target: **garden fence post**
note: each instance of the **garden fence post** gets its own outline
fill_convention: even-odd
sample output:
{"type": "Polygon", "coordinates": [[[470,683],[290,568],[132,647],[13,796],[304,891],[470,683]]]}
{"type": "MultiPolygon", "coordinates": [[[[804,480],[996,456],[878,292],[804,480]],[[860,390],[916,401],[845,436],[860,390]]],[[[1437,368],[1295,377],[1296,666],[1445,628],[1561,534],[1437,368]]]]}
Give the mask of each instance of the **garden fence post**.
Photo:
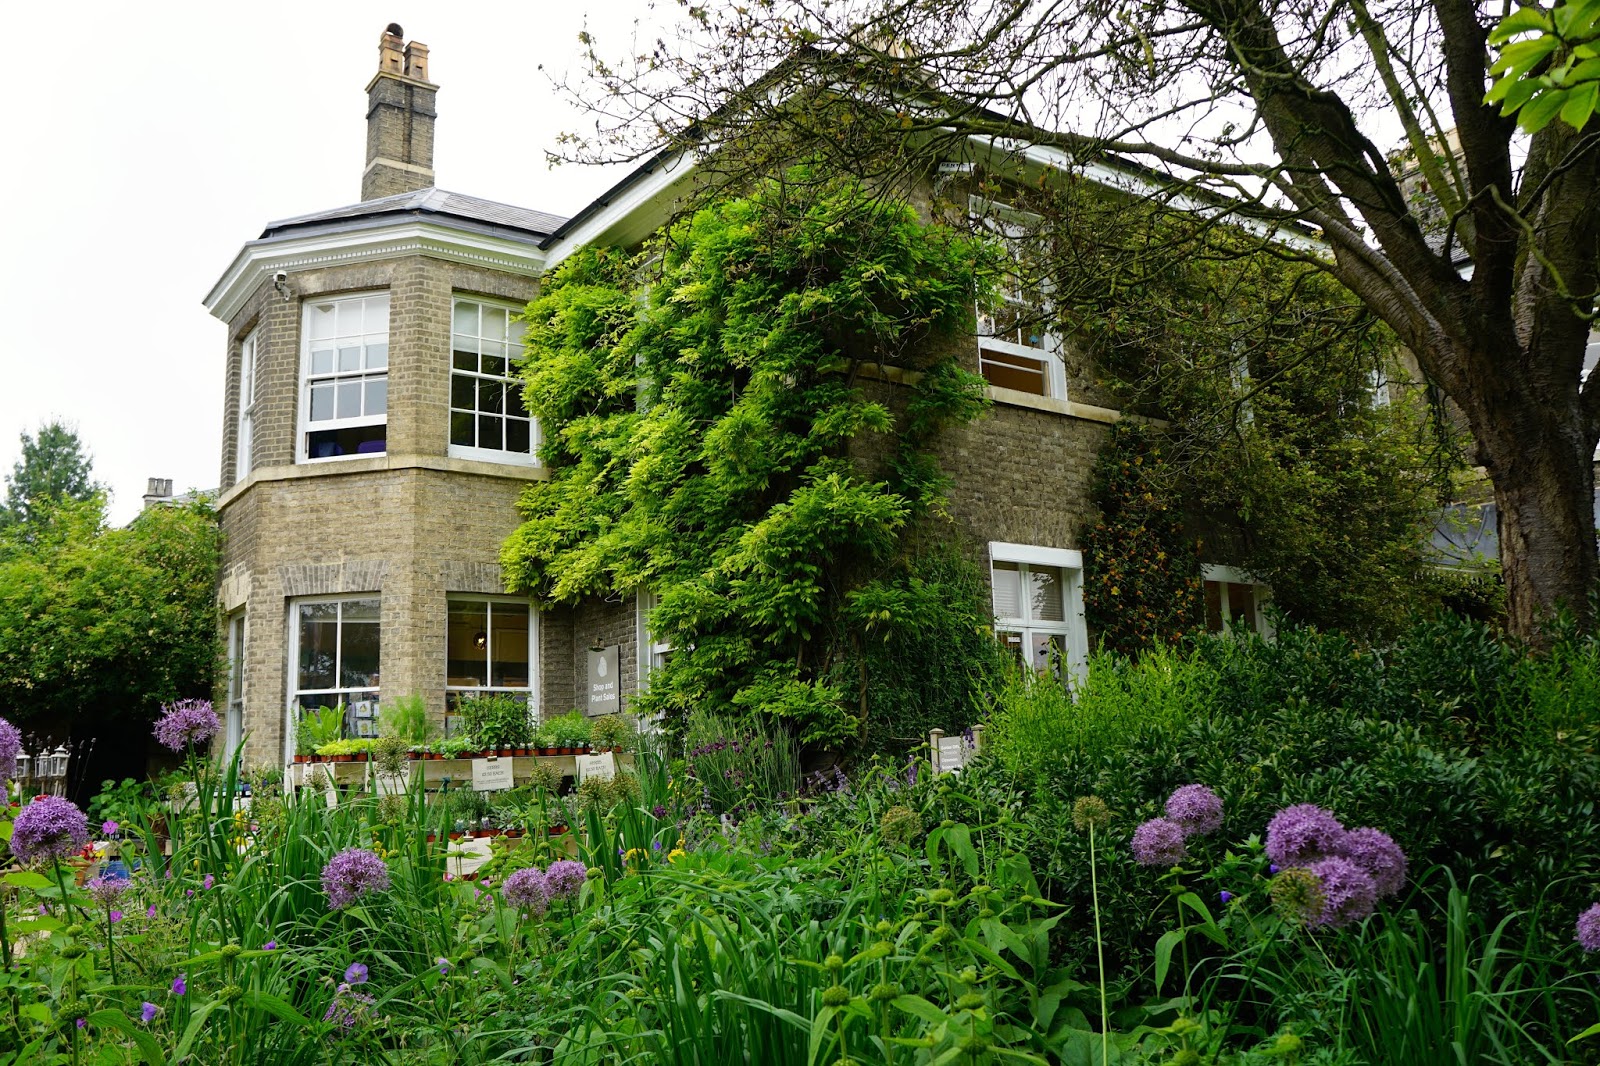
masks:
{"type": "Polygon", "coordinates": [[[944,730],[936,728],[930,731],[930,759],[935,776],[943,771],[940,762],[940,740],[944,735],[944,730]]]}

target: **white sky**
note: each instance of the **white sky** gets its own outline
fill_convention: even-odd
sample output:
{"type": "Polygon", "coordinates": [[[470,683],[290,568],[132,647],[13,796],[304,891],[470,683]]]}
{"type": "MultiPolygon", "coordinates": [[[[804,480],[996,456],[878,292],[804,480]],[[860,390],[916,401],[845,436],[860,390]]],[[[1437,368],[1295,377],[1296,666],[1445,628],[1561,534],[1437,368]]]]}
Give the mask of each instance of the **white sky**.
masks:
{"type": "Polygon", "coordinates": [[[91,0],[78,3],[16,3],[0,16],[0,39],[11,103],[0,116],[0,221],[5,253],[0,268],[0,474],[9,474],[20,453],[19,435],[57,417],[75,425],[93,459],[95,476],[111,489],[111,519],[120,525],[137,513],[149,476],[171,477],[177,490],[215,487],[219,478],[225,331],[200,302],[238,250],[272,220],[356,202],[365,158],[365,84],[376,70],[378,37],[390,20],[430,47],[430,77],[440,85],[434,168],[442,188],[570,216],[621,175],[572,165],[548,170],[543,154],[560,132],[587,124],[557,99],[539,65],[560,73],[581,62],[578,34],[586,19],[608,55],[628,54],[634,15],[645,12],[646,0],[577,0],[567,3],[281,2],[262,5],[193,2],[138,5],[91,0]]]}

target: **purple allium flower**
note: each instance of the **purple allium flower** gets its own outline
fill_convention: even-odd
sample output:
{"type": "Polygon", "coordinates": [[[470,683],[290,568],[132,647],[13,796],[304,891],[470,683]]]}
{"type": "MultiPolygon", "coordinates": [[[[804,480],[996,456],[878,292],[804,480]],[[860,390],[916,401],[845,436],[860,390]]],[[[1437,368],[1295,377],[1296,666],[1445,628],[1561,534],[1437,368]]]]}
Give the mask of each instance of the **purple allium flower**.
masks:
{"type": "Polygon", "coordinates": [[[119,823],[113,820],[108,820],[103,823],[101,828],[102,834],[108,837],[115,836],[119,831],[120,827],[119,823]]]}
{"type": "Polygon", "coordinates": [[[186,994],[187,988],[186,975],[181,974],[172,981],[172,993],[179,996],[186,994]]]}
{"type": "Polygon", "coordinates": [[[535,866],[516,871],[506,879],[502,891],[507,902],[520,909],[538,916],[543,915],[547,909],[551,893],[544,874],[535,866]]]}
{"type": "Polygon", "coordinates": [[[367,1021],[369,1011],[375,1002],[373,997],[353,990],[349,983],[339,985],[324,1017],[324,1022],[333,1022],[346,1033],[367,1021]]]}
{"type": "Polygon", "coordinates": [[[367,983],[369,975],[368,967],[363,964],[357,962],[351,964],[345,972],[344,978],[345,984],[356,985],[367,983]]]}
{"type": "Polygon", "coordinates": [[[545,874],[545,881],[548,894],[551,899],[574,897],[587,878],[587,869],[583,863],[572,860],[558,860],[550,865],[545,874]]]}
{"type": "Polygon", "coordinates": [[[1377,888],[1372,878],[1356,864],[1340,856],[1328,856],[1313,863],[1307,868],[1319,881],[1324,903],[1321,914],[1308,924],[1340,928],[1366,918],[1373,912],[1377,897],[1377,888]]]}
{"type": "Polygon", "coordinates": [[[109,921],[113,924],[119,923],[123,918],[123,912],[119,910],[110,910],[108,913],[109,921]]]}
{"type": "Polygon", "coordinates": [[[16,777],[16,761],[22,747],[22,738],[19,730],[6,719],[0,717],[0,784],[16,777]]]}
{"type": "Polygon", "coordinates": [[[1389,835],[1373,828],[1363,827],[1348,831],[1340,847],[1339,854],[1365,871],[1373,880],[1380,898],[1395,894],[1404,886],[1408,862],[1404,853],[1389,835]]]}
{"type": "Polygon", "coordinates": [[[88,838],[87,819],[81,810],[69,800],[53,796],[41,796],[20,809],[15,817],[10,847],[17,858],[23,861],[65,857],[84,845],[88,838]]]}
{"type": "Polygon", "coordinates": [[[653,806],[651,810],[652,816],[658,820],[665,819],[668,813],[667,808],[663,805],[658,803],[653,806]]]}
{"type": "Polygon", "coordinates": [[[1220,828],[1223,820],[1223,805],[1219,796],[1205,785],[1193,784],[1177,788],[1168,799],[1165,808],[1167,817],[1178,824],[1189,834],[1209,834],[1220,828]]]}
{"type": "Polygon", "coordinates": [[[195,894],[193,889],[186,889],[185,894],[186,898],[192,898],[195,894]]]}
{"type": "Polygon", "coordinates": [[[221,724],[209,700],[187,699],[163,706],[164,716],[154,725],[155,738],[164,746],[174,751],[181,751],[187,746],[194,746],[208,740],[220,730],[221,724]]]}
{"type": "Polygon", "coordinates": [[[85,888],[93,900],[102,907],[109,909],[118,901],[119,897],[131,887],[131,882],[127,879],[98,876],[85,883],[85,888]]]}
{"type": "Polygon", "coordinates": [[[1155,818],[1145,822],[1136,829],[1132,839],[1131,848],[1137,863],[1148,866],[1173,866],[1187,857],[1184,829],[1177,823],[1165,818],[1155,818]]]}
{"type": "Polygon", "coordinates": [[[1597,902],[1581,914],[1577,920],[1575,939],[1585,952],[1591,953],[1600,951],[1600,902],[1597,902]]]}
{"type": "Polygon", "coordinates": [[[141,1015],[141,1020],[147,1025],[153,1021],[160,1009],[156,1004],[145,1000],[142,1004],[141,1015]]]}
{"type": "Polygon", "coordinates": [[[328,898],[330,909],[339,910],[349,906],[362,896],[371,892],[387,891],[390,886],[390,873],[384,861],[372,851],[360,848],[348,848],[335,855],[324,868],[321,875],[323,889],[328,898]]]}
{"type": "Polygon", "coordinates": [[[1344,827],[1331,812],[1312,804],[1297,804],[1279,811],[1268,824],[1265,848],[1266,855],[1272,862],[1281,866],[1306,866],[1321,858],[1337,854],[1346,834],[1344,827]]]}

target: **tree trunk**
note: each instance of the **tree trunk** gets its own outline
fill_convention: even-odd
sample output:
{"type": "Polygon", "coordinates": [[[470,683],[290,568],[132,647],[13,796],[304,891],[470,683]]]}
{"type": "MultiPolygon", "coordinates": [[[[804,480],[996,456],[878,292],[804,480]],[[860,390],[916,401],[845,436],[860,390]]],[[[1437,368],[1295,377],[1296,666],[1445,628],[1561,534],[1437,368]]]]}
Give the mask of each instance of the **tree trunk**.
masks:
{"type": "MultiPolygon", "coordinates": [[[[1548,646],[1552,635],[1548,625],[1561,610],[1569,611],[1586,631],[1593,623],[1590,599],[1600,572],[1595,529],[1593,459],[1596,441],[1578,411],[1575,381],[1556,396],[1539,396],[1537,389],[1518,390],[1520,398],[1492,386],[1472,389],[1462,405],[1478,445],[1480,458],[1492,482],[1497,503],[1501,569],[1506,588],[1508,631],[1537,647],[1548,646]]],[[[1539,360],[1535,352],[1522,365],[1539,360]]]]}

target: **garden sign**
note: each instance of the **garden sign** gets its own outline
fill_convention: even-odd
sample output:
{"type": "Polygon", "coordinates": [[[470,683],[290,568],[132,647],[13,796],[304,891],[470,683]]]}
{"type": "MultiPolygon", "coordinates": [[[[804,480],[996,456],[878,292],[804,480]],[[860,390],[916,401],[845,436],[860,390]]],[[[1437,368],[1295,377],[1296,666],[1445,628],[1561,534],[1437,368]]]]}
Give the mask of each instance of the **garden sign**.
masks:
{"type": "Polygon", "coordinates": [[[619,709],[619,670],[620,646],[614,645],[606,648],[590,649],[588,656],[588,694],[586,712],[589,717],[613,713],[619,709]]]}

